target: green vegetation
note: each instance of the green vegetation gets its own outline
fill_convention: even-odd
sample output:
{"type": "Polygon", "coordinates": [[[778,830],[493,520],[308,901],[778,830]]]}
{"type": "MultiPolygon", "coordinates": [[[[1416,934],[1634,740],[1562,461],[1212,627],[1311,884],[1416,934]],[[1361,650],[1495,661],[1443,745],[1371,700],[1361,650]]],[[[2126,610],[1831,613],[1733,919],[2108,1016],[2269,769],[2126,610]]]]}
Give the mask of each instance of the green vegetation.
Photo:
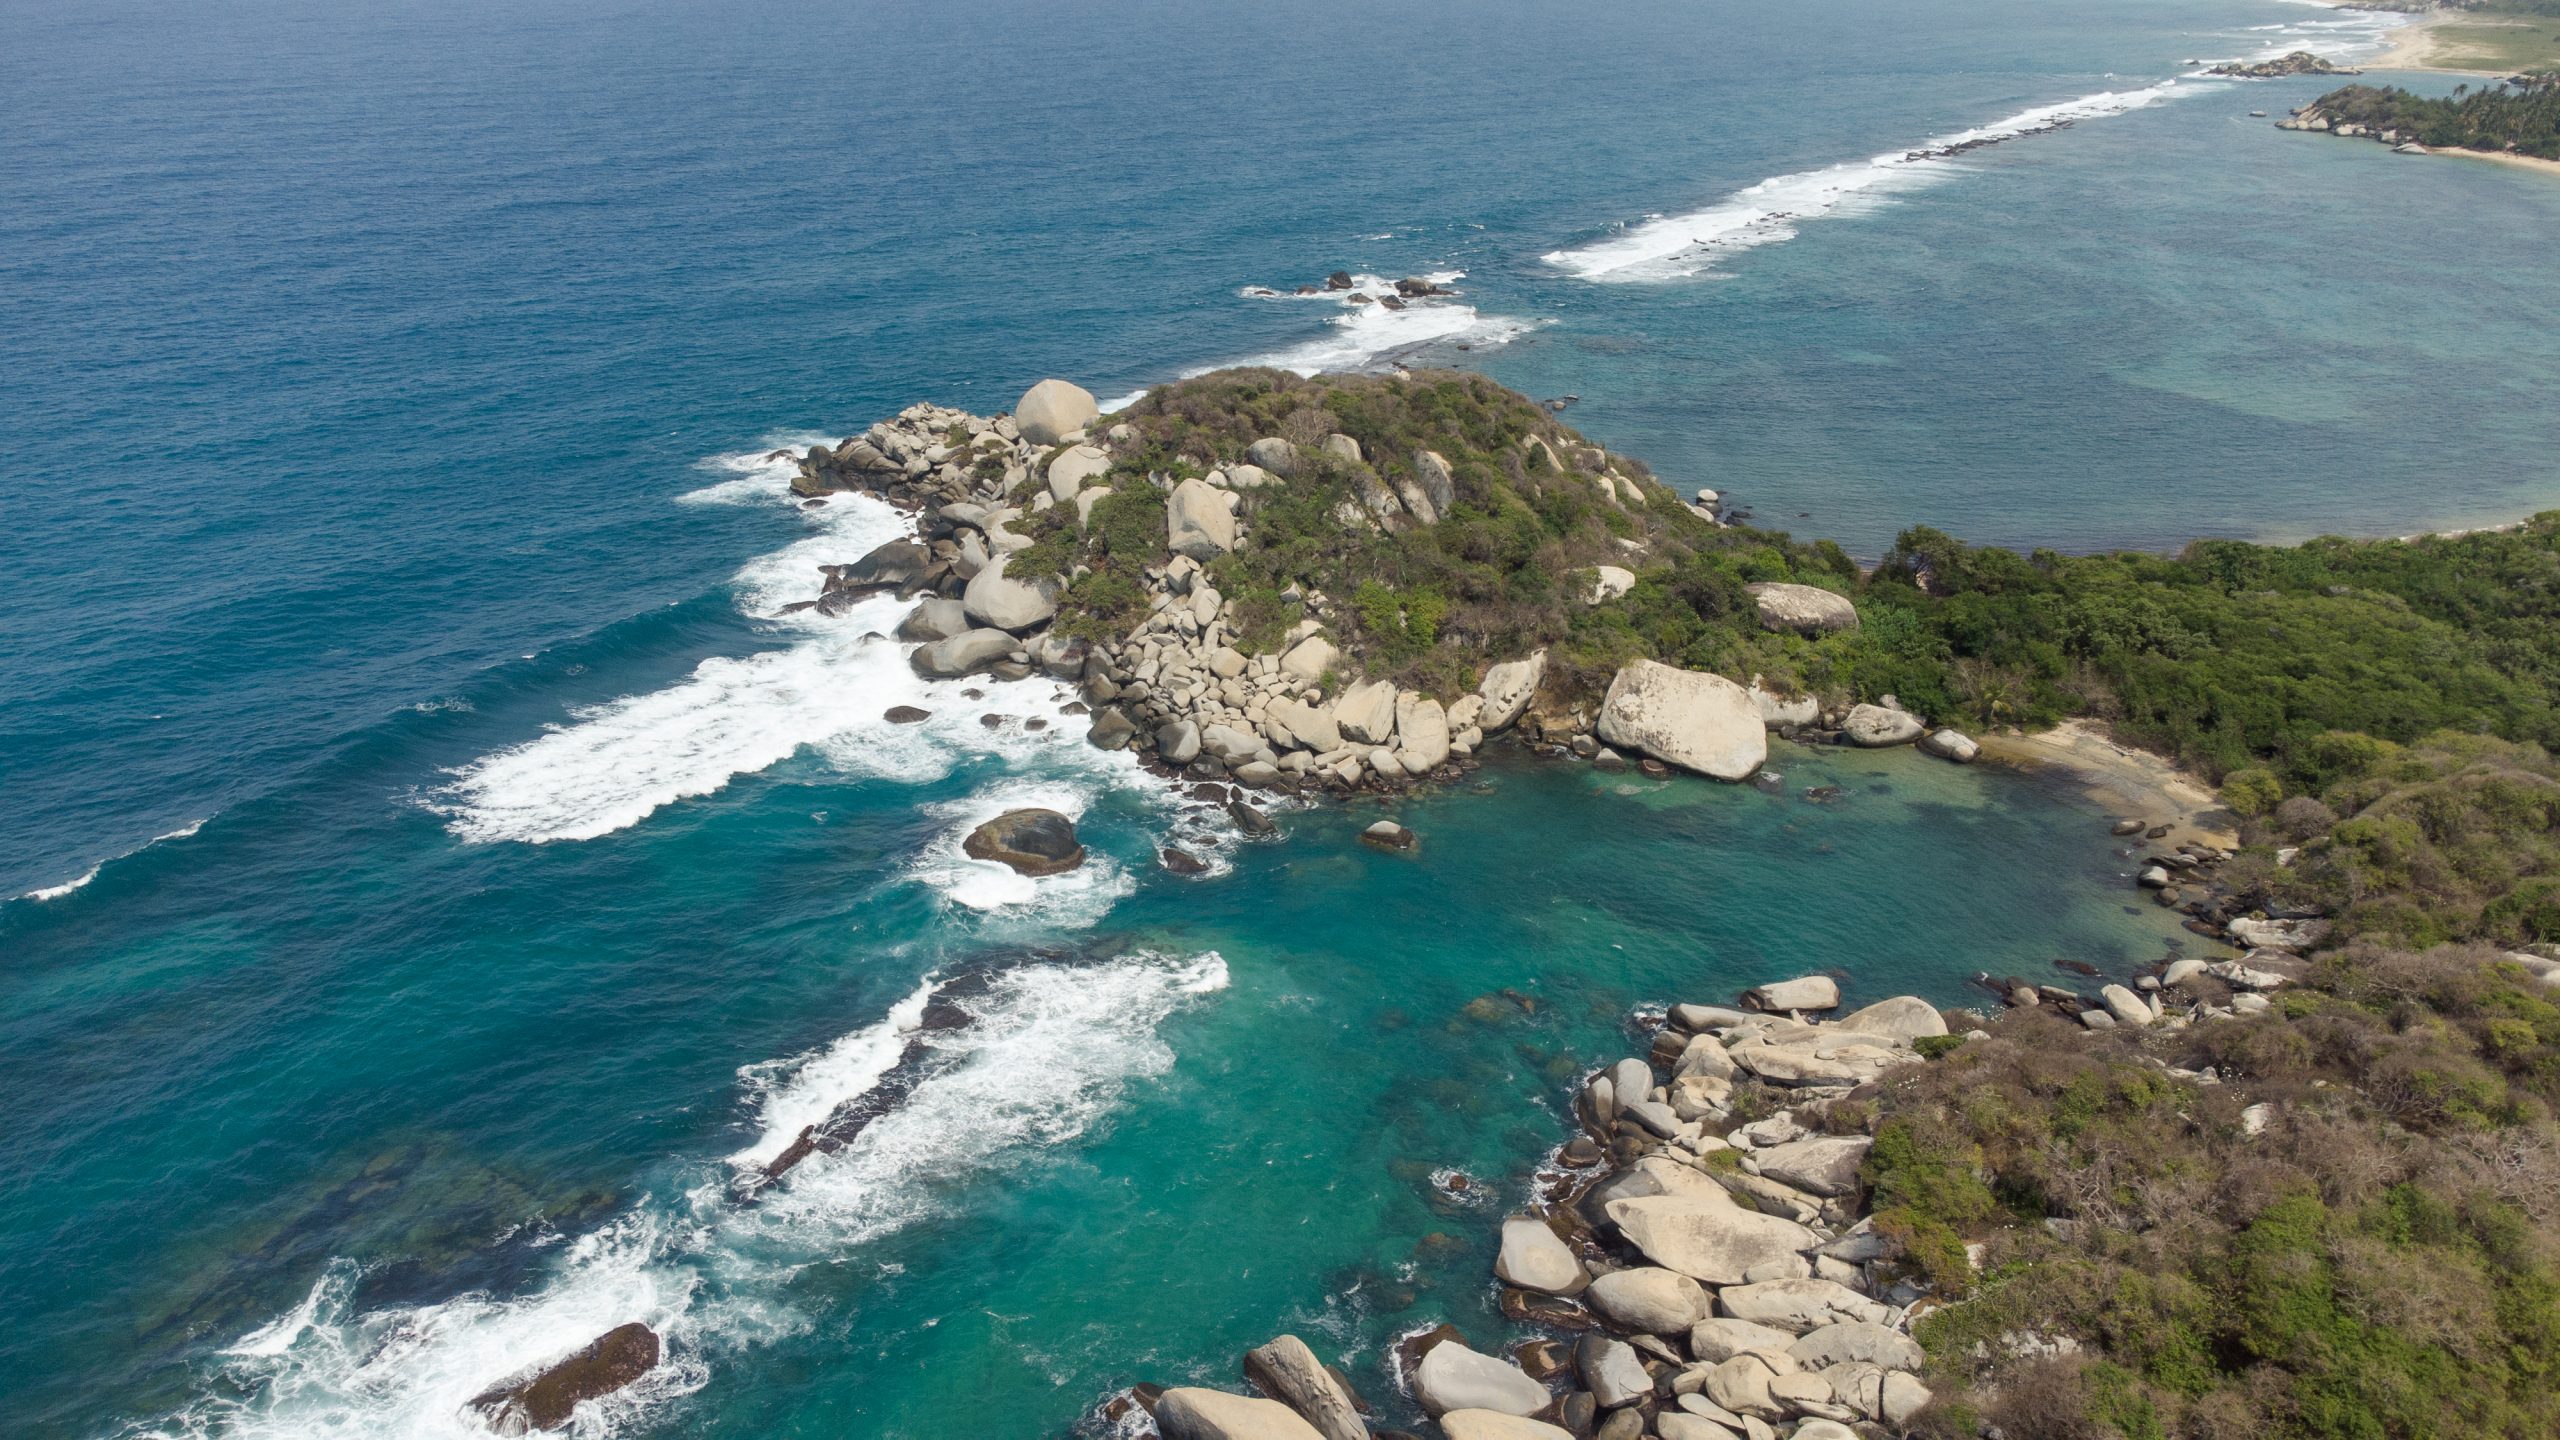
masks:
{"type": "Polygon", "coordinates": [[[1161,388],[1119,418],[1138,431],[1082,532],[1062,506],[1031,522],[1034,564],[1075,574],[1063,626],[1111,636],[1145,615],[1141,570],[1164,560],[1164,490],[1274,434],[1300,446],[1297,474],[1245,498],[1252,543],[1210,567],[1249,645],[1265,650],[1312,613],[1365,672],[1453,693],[1491,662],[1548,647],[1548,704],[1589,702],[1619,664],[1641,655],[1813,692],[1833,704],[1894,694],[1916,712],[1979,729],[2088,716],[2219,781],[2244,843],[2219,877],[2241,903],[2334,917],[2330,948],[2264,1013],[2183,1028],[2091,1032],[2043,1007],[2010,1012],[1979,1038],[1932,1037],[1916,1063],[1830,1108],[1826,1129],[1875,1134],[1867,1168],[1875,1226],[1938,1304],[1917,1325],[1939,1397],[1920,1424],[1933,1437],[2020,1440],[2343,1440],[2560,1435],[2560,994],[2511,962],[2507,948],[2560,943],[2560,511],[2504,531],[2403,541],[2197,542],[2176,556],[2016,554],[1913,528],[1867,573],[1836,546],[1706,521],[1633,461],[1600,451],[1530,402],[1475,376],[1319,379],[1237,370],[1161,388]],[[1765,631],[1744,586],[1768,579],[1823,586],[1854,600],[1860,628],[1815,639],[1765,631]],[[1415,482],[1422,449],[1449,460],[1457,500],[1435,525],[1362,523],[1362,495],[1415,482]],[[1633,570],[1630,594],[1586,605],[1587,566],[1633,570]],[[1331,434],[1357,439],[1363,463],[1324,453],[1331,434]]]}
{"type": "MultiPolygon", "coordinates": [[[[2449,99],[2424,97],[2403,89],[2353,85],[2322,95],[2313,106],[2337,124],[2360,124],[2371,130],[2395,130],[2430,147],[2506,152],[2547,159],[2560,159],[2560,76],[2544,74],[2475,89],[2460,85],[2449,99]]],[[[2437,37],[2448,45],[2495,46],[2494,68],[2549,62],[2560,52],[2560,38],[2545,34],[2546,26],[2497,25],[2444,28],[2437,37]]],[[[2437,59],[2450,64],[2455,57],[2441,54],[2437,59]]],[[[2473,58],[2467,48],[2461,57],[2465,64],[2473,58]]]]}
{"type": "Polygon", "coordinates": [[[1875,1101],[1883,1118],[1868,1165],[1879,1227],[1905,1244],[1907,1266],[1952,1300],[1916,1325],[1941,1392],[1922,1432],[1955,1440],[1993,1423],[2011,1440],[2259,1437],[2546,1436],[2560,1431],[2560,1130],[2560,1005],[2493,951],[2446,947],[2418,953],[2357,943],[2327,958],[2293,1009],[2171,1033],[2095,1035],[2038,1010],[2009,1015],[1993,1034],[1887,1079],[1875,1101]],[[2259,1134],[2240,1113],[2261,1100],[2275,1112],[2259,1134]],[[2218,1085],[2165,1072],[2159,1061],[2192,1075],[2213,1067],[2218,1085]]]}
{"type": "MultiPolygon", "coordinates": [[[[1019,568],[1087,569],[1071,583],[1072,609],[1089,610],[1164,555],[1160,490],[1221,464],[1241,463],[1254,440],[1278,435],[1299,447],[1296,474],[1247,498],[1252,544],[1212,565],[1212,580],[1237,606],[1247,640],[1272,643],[1305,613],[1304,596],[1325,596],[1324,621],[1363,672],[1451,695],[1473,684],[1484,665],[1545,646],[1600,680],[1634,655],[1662,655],[1709,668],[1790,671],[1781,642],[1760,633],[1742,584],[1755,579],[1799,579],[1846,589],[1857,569],[1834,545],[1799,547],[1782,537],[1721,528],[1693,511],[1631,458],[1610,454],[1559,423],[1547,409],[1480,376],[1448,372],[1303,378],[1275,370],[1228,370],[1159,388],[1114,419],[1139,432],[1105,482],[1115,488],[1082,537],[1061,508],[1031,522],[1038,544],[1019,568]],[[1358,520],[1365,496],[1419,486],[1418,456],[1427,449],[1449,462],[1456,502],[1430,526],[1398,517],[1381,530],[1358,520]],[[1591,566],[1621,565],[1646,576],[1634,597],[1596,611],[1579,603],[1591,566]],[[1334,433],[1357,440],[1364,459],[1354,463],[1321,448],[1334,433]],[[1141,494],[1154,532],[1139,534],[1141,494]]],[[[1141,616],[1115,601],[1093,634],[1141,616]]]]}
{"type": "Polygon", "coordinates": [[[1868,687],[1891,690],[1940,716],[2040,725],[2071,714],[2107,719],[2124,739],[2177,757],[2219,780],[2252,770],[2235,799],[2244,808],[2296,793],[2316,793],[2361,762],[2339,731],[2403,745],[2445,729],[2552,745],[2560,736],[2560,512],[2511,530],[2405,541],[2320,540],[2292,548],[2200,541],[2174,559],[2133,553],[2072,558],[1966,547],[1931,529],[1907,531],[1858,596],[1867,627],[1851,670],[1868,687]]]}

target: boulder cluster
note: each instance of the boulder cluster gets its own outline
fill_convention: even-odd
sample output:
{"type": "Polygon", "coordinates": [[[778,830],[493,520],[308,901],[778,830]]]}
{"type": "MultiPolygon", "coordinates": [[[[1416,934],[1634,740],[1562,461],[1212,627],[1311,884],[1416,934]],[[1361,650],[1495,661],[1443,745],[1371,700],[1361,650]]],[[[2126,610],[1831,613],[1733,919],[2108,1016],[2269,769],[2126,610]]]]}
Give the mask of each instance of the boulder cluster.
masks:
{"type": "MultiPolygon", "coordinates": [[[[1919,1061],[1917,1042],[1949,1033],[1939,1010],[1916,997],[1893,997],[1829,1022],[1807,1016],[1839,1005],[1837,982],[1817,974],[1751,989],[1738,1007],[1674,1005],[1644,1058],[1626,1057],[1587,1077],[1574,1100],[1580,1129],[1539,1183],[1540,1202],[1503,1220],[1495,1272],[1506,1316],[1548,1333],[1512,1346],[1479,1348],[1447,1324],[1412,1333],[1398,1347],[1397,1381],[1449,1440],[1833,1440],[1900,1434],[1931,1399],[1909,1323],[1931,1302],[1864,1214],[1863,1170],[1871,1140],[1838,1103],[1893,1068],[1919,1061]],[[1736,1086],[1751,1081],[1789,1103],[1753,1120],[1736,1111],[1736,1086]]],[[[1126,1421],[1143,1408],[1167,1440],[1366,1440],[1368,1408],[1340,1373],[1321,1364],[1298,1337],[1285,1336],[1245,1356],[1244,1374],[1268,1400],[1203,1389],[1138,1388],[1110,1406],[1126,1421]]]]}
{"type": "Polygon", "coordinates": [[[2341,67],[2308,51],[2293,51],[2279,58],[2258,62],[2228,62],[2211,67],[2204,73],[2215,76],[2242,78],[2279,78],[2300,75],[2359,75],[2362,71],[2349,67],[2341,67]]]}
{"type": "Polygon", "coordinates": [[[2429,151],[2414,132],[2405,132],[2395,127],[2375,126],[2336,118],[2315,104],[2292,110],[2286,119],[2274,122],[2279,130],[2329,134],[2344,138],[2364,138],[2389,146],[2404,153],[2425,154],[2429,151]]]}
{"type": "MultiPolygon", "coordinates": [[[[1301,472],[1301,446],[1277,435],[1252,441],[1243,458],[1190,475],[1132,474],[1137,434],[1126,424],[1106,427],[1090,393],[1053,378],[1031,387],[1010,415],[987,418],[933,405],[917,405],[849,440],[802,454],[794,489],[816,505],[843,488],[877,492],[917,516],[917,534],[825,571],[815,608],[831,614],[883,591],[919,599],[898,629],[917,672],[931,677],[1048,675],[1081,683],[1097,747],[1134,750],[1169,773],[1263,789],[1382,789],[1459,774],[1488,737],[1517,725],[1536,747],[1619,765],[1634,755],[1659,774],[1675,768],[1730,781],[1748,777],[1765,762],[1769,730],[1867,747],[1912,743],[1952,761],[1974,759],[1975,742],[1953,730],[1934,730],[1892,701],[1825,710],[1816,700],[1641,659],[1618,671],[1597,709],[1548,694],[1544,651],[1490,665],[1474,690],[1450,700],[1357,675],[1330,632],[1339,601],[1308,587],[1286,592],[1305,614],[1275,645],[1257,651],[1243,640],[1241,618],[1210,577],[1213,561],[1250,542],[1254,494],[1301,472]],[[1149,484],[1164,495],[1163,560],[1142,570],[1149,613],[1124,635],[1087,641],[1053,634],[1068,576],[1015,573],[1016,557],[1035,542],[1012,526],[1029,514],[1070,506],[1083,526],[1115,484],[1149,484]]],[[[1435,523],[1456,501],[1452,466],[1425,448],[1392,485],[1368,464],[1355,437],[1334,433],[1316,447],[1368,483],[1343,505],[1342,524],[1388,531],[1435,523]]],[[[1813,636],[1856,627],[1857,611],[1844,596],[1810,585],[1751,586],[1764,626],[1813,636]]],[[[1535,435],[1522,440],[1528,463],[1588,477],[1614,503],[1631,508],[1651,502],[1596,446],[1565,455],[1535,435]]],[[[1620,567],[1596,566],[1587,583],[1593,604],[1627,592],[1637,577],[1620,567]]]]}

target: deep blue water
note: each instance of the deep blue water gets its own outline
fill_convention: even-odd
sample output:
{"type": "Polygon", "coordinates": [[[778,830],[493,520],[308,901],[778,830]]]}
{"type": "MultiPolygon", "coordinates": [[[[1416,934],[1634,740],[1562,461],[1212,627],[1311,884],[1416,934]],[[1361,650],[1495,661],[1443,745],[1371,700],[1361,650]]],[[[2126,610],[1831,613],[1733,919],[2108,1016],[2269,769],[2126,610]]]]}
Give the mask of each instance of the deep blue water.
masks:
{"type": "Polygon", "coordinates": [[[2153,102],[1914,171],[1680,277],[1559,265],[1653,214],[1706,216],[1735,193],[2086,97],[2141,94],[2203,57],[2287,46],[2326,12],[2265,0],[1843,2],[1829,7],[1310,6],[10,5],[0,9],[0,888],[0,927],[0,1366],[29,1433],[435,1433],[474,1384],[637,1312],[670,1324],[683,1362],[619,1424],[633,1433],[946,1434],[948,1406],[999,1397],[1011,1432],[1054,1431],[1109,1384],[1211,1372],[1283,1321],[1321,1327],[1353,1359],[1428,1311],[1484,1322],[1482,1217],[1433,1213],[1414,1169],[1462,1163],[1506,1185],[1555,1137],[1535,1107],[1612,1045],[1626,1004],[1715,992],[1798,965],[1845,965],[1870,996],[2073,955],[2130,965],[2169,939],[2152,914],[2127,915],[2095,815],[2024,782],[1883,761],[1783,762],[1884,787],[1834,812],[1759,795],[1529,770],[1427,804],[1424,860],[1396,869],[1319,814],[1197,884],[1148,868],[1180,807],[1056,730],[987,732],[946,693],[937,725],[891,737],[870,720],[911,682],[845,625],[780,628],[745,618],[877,537],[857,510],[798,516],[751,457],[792,435],[845,433],[919,398],[994,410],[1051,372],[1111,395],[1224,361],[1469,363],[1540,395],[1578,394],[1574,424],[1773,521],[1872,554],[1917,521],[1990,542],[2077,548],[2491,522],[2554,503],[2558,185],[2498,168],[2279,134],[2245,112],[2300,103],[2318,83],[2178,84],[2153,102]],[[844,1076],[791,1061],[873,1030],[931,968],[1055,949],[993,1002],[996,1035],[861,1164],[745,1221],[698,1196],[777,1113],[844,1076]],[[1016,895],[948,853],[967,817],[1028,793],[1085,808],[1108,868],[1016,895]],[[1463,300],[1345,329],[1327,304],[1246,297],[1337,269],[1466,272],[1463,300]],[[1466,1017],[1465,1001],[1506,984],[1556,998],[1519,1036],[1466,1017]],[[1215,1223],[1266,1248],[1250,1267],[1188,1238],[1215,1223]]]}

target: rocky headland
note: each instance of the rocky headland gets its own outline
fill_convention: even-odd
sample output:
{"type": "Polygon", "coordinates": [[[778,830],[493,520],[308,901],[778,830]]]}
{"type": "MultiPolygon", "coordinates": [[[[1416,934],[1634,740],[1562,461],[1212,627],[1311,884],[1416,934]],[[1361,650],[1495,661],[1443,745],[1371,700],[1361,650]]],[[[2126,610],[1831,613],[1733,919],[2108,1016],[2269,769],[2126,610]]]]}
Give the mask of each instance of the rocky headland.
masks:
{"type": "MultiPolygon", "coordinates": [[[[1741,781],[1762,765],[1770,732],[1860,746],[1916,744],[1950,761],[1974,758],[1974,741],[1882,698],[1867,704],[1632,657],[1610,671],[1553,663],[1541,638],[1568,636],[1585,613],[1622,608],[1645,569],[1677,565],[1729,530],[1712,491],[1684,501],[1629,462],[1555,424],[1548,410],[1466,375],[1301,380],[1272,372],[1231,372],[1161,389],[1109,421],[1086,390],[1053,378],[1033,386],[1006,417],[918,405],[839,444],[802,453],[794,489],[813,505],[847,489],[879,495],[915,517],[915,535],[824,571],[812,606],[827,613],[883,591],[918,600],[895,634],[926,677],[1051,675],[1080,685],[1093,745],[1134,751],[1166,775],[1283,793],[1391,790],[1462,773],[1492,737],[1511,731],[1542,752],[1741,781]],[[1567,523],[1535,525],[1562,584],[1471,616],[1488,624],[1463,656],[1439,643],[1460,628],[1441,590],[1398,595],[1357,573],[1446,534],[1463,545],[1485,514],[1518,528],[1539,506],[1567,523]],[[1494,435],[1456,429],[1393,445],[1333,428],[1350,416],[1443,403],[1452,390],[1499,422],[1494,435]],[[1360,404],[1317,408],[1339,394],[1360,404]]],[[[1856,630],[1859,616],[1847,596],[1803,582],[1755,582],[1734,598],[1767,634],[1819,637],[1856,630]]]]}

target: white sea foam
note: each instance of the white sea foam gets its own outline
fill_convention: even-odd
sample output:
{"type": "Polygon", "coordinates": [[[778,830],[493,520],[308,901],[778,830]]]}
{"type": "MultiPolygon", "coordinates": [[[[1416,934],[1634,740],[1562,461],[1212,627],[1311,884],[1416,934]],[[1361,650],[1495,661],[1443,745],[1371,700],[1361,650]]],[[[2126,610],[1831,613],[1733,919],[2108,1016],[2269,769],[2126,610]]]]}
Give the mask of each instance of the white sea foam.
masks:
{"type": "Polygon", "coordinates": [[[767,1161],[789,1145],[807,1127],[824,1121],[841,1105],[871,1090],[897,1065],[909,1033],[919,1025],[938,981],[930,976],[875,1025],[850,1033],[818,1051],[740,1068],[740,1080],[756,1110],[760,1136],[729,1159],[734,1166],[767,1161]]]}
{"type": "Polygon", "coordinates": [[[25,892],[18,899],[42,903],[64,898],[87,886],[98,878],[107,865],[136,855],[156,844],[189,838],[199,832],[207,821],[200,819],[174,830],[155,836],[141,845],[93,864],[87,871],[66,882],[25,892]]]}
{"type": "Polygon", "coordinates": [[[1545,255],[1544,261],[1580,278],[1601,282],[1659,281],[1693,276],[1713,268],[1724,256],[1795,237],[1798,225],[1811,220],[1870,211],[1897,191],[1962,172],[1951,160],[1955,154],[2087,120],[2129,112],[2185,92],[2175,79],[2136,90],[2102,92],[2023,111],[1988,125],[1928,140],[1910,150],[1764,180],[1700,210],[1648,219],[1607,238],[1545,255]]]}
{"type": "MultiPolygon", "coordinates": [[[[490,1433],[467,1413],[469,1401],[501,1382],[565,1356],[615,1326],[636,1320],[657,1329],[667,1346],[661,1367],[629,1389],[582,1406],[569,1429],[584,1440],[611,1436],[704,1384],[718,1356],[800,1331],[807,1322],[784,1296],[789,1279],[806,1265],[840,1261],[866,1241],[954,1207],[957,1188],[1003,1164],[1076,1140],[1118,1107],[1130,1084],[1164,1073],[1175,1057],[1157,1032],[1166,1018],[1226,985],[1226,966],[1213,952],[1184,959],[1138,954],[1098,964],[1043,963],[1004,973],[965,1006],[976,1018],[968,1028],[933,1035],[943,1066],[838,1153],[813,1155],[748,1207],[735,1203],[722,1172],[681,1195],[647,1203],[564,1247],[542,1283],[519,1297],[474,1292],[433,1304],[358,1310],[356,1264],[332,1261],[300,1303],[221,1352],[219,1381],[180,1413],[124,1429],[123,1436],[194,1440],[458,1440],[490,1433]]],[[[880,1022],[799,1060],[742,1073],[766,1135],[788,1132],[876,1085],[887,1068],[878,1056],[920,1017],[925,991],[909,997],[880,1022]]]]}
{"type": "Polygon", "coordinates": [[[967,834],[981,824],[1011,810],[1031,808],[1053,809],[1075,821],[1082,818],[1100,788],[1091,777],[1054,776],[1016,778],[994,784],[965,799],[927,807],[927,813],[947,822],[945,832],[915,861],[913,875],[952,902],[973,911],[1019,911],[1051,928],[1082,928],[1097,922],[1116,900],[1134,889],[1134,881],[1111,858],[1090,852],[1084,864],[1064,874],[1034,878],[999,863],[969,858],[961,848],[967,834]]]}
{"type": "MultiPolygon", "coordinates": [[[[731,581],[739,608],[793,638],[791,644],[743,657],[708,658],[674,685],[580,709],[563,725],[463,766],[429,802],[464,841],[541,843],[596,838],[632,826],[669,804],[710,794],[810,747],[841,773],[913,784],[938,780],[967,759],[992,756],[1011,769],[1059,770],[1098,784],[1169,795],[1128,753],[1105,753],[1081,742],[1090,722],[1057,712],[1071,695],[1052,680],[928,680],[914,674],[904,645],[885,638],[912,606],[890,595],[871,596],[832,616],[810,609],[782,615],[783,606],[816,597],[823,564],[849,562],[911,530],[905,516],[873,496],[839,493],[821,507],[794,511],[810,531],[803,539],[744,564],[731,581]],[[933,718],[911,726],[888,723],[883,712],[900,705],[927,710],[933,718]],[[990,713],[1008,718],[996,729],[980,723],[990,713]],[[1048,720],[1038,731],[1021,723],[1035,716],[1048,720]]],[[[787,503],[793,466],[757,450],[705,463],[734,477],[687,496],[698,503],[787,503]]],[[[1083,885],[1104,895],[1100,870],[1083,885]]]]}
{"type": "Polygon", "coordinates": [[[1156,1031],[1169,1014],[1228,985],[1227,966],[1214,952],[1182,960],[1141,954],[1098,965],[1042,964],[998,975],[986,997],[962,1002],[980,1018],[967,1029],[934,1037],[932,1044],[961,1051],[955,1063],[925,1079],[901,1105],[875,1121],[839,1152],[812,1154],[750,1208],[726,1212],[725,1230],[762,1236],[821,1237],[833,1247],[855,1244],[947,1208],[949,1187],[973,1179],[1002,1157],[1048,1149],[1076,1140],[1117,1106],[1130,1083],[1164,1073],[1175,1057],[1156,1031]]]}
{"type": "MultiPolygon", "coordinates": [[[[1260,286],[1244,287],[1242,297],[1259,301],[1307,302],[1337,308],[1320,334],[1278,350],[1184,370],[1179,379],[1233,366],[1263,366],[1307,374],[1377,370],[1418,357],[1425,351],[1464,344],[1476,349],[1495,348],[1531,331],[1537,322],[1481,313],[1474,306],[1454,297],[1418,297],[1399,310],[1374,302],[1396,293],[1394,280],[1364,273],[1354,275],[1351,289],[1301,295],[1260,286]],[[1354,303],[1355,295],[1373,303],[1354,303]]],[[[1109,400],[1100,407],[1107,413],[1126,408],[1147,393],[1142,389],[1109,400]]],[[[1464,271],[1444,270],[1419,276],[1443,287],[1465,277],[1464,271]]]]}

